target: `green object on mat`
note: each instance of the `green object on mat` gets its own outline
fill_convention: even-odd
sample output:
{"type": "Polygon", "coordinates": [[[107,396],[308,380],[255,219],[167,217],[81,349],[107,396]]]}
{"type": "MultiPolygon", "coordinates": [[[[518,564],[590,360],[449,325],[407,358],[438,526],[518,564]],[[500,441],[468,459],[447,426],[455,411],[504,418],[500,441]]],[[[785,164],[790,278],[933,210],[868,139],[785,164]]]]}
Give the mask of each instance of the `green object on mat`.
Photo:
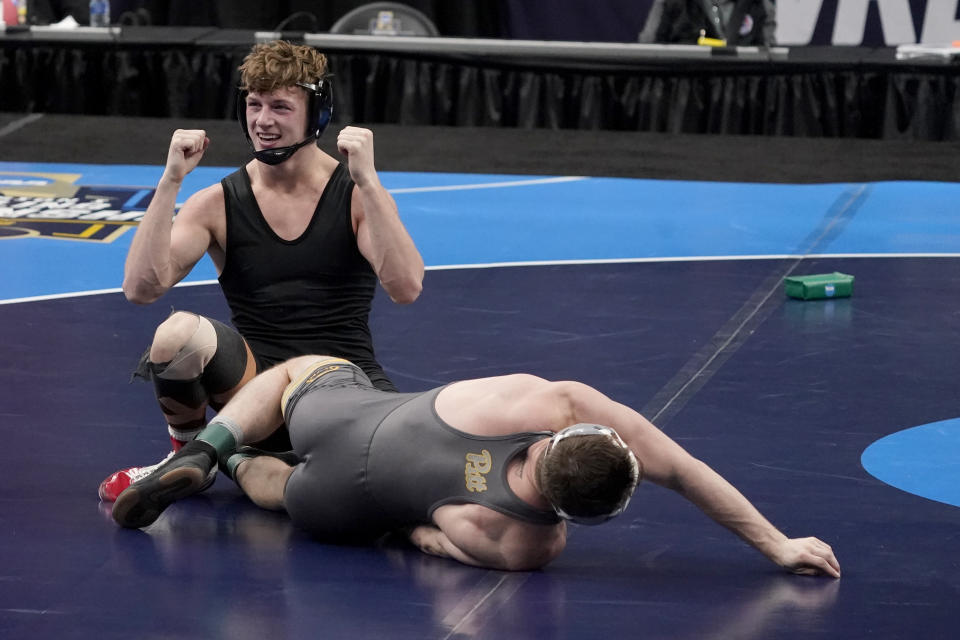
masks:
{"type": "Polygon", "coordinates": [[[806,300],[850,297],[852,293],[854,276],[837,272],[832,273],[801,276],[789,276],[784,279],[786,294],[790,297],[806,300]]]}

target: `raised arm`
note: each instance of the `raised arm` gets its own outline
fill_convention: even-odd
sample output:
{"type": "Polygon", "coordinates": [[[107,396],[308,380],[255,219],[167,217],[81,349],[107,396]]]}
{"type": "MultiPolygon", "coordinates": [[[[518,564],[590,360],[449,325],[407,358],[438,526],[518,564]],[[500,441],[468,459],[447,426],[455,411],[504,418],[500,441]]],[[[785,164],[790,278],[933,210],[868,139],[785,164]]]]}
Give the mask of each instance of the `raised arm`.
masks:
{"type": "Polygon", "coordinates": [[[405,304],[413,302],[420,294],[424,272],[424,263],[413,241],[403,225],[393,198],[381,184],[375,168],[374,159],[373,134],[369,130],[356,127],[346,127],[340,132],[337,143],[339,151],[346,156],[351,177],[356,185],[352,200],[352,211],[357,234],[358,248],[372,266],[385,290],[394,302],[405,304]]]}
{"type": "Polygon", "coordinates": [[[218,185],[200,192],[189,199],[174,220],[174,211],[178,193],[184,177],[198,164],[209,142],[203,130],[177,130],[172,136],[165,169],[146,212],[137,229],[127,255],[124,272],[123,291],[129,301],[139,304],[152,303],[188,274],[212,243],[212,231],[206,221],[211,204],[216,207],[219,192],[219,206],[222,211],[222,192],[218,185]]]}
{"type": "Polygon", "coordinates": [[[715,521],[731,530],[781,567],[799,574],[840,576],[840,567],[829,545],[815,538],[790,539],[775,527],[735,488],[706,464],[692,456],[637,412],[608,398],[598,391],[580,383],[557,383],[570,408],[569,424],[581,422],[601,424],[613,427],[631,448],[642,465],[644,476],[656,484],[672,489],[692,502],[715,521]]]}

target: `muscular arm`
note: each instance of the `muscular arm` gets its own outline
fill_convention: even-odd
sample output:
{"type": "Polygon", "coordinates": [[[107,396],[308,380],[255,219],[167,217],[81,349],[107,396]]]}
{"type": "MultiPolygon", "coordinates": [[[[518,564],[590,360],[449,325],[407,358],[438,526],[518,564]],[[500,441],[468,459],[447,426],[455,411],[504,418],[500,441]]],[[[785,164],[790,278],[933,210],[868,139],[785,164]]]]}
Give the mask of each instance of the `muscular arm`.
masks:
{"type": "MultiPolygon", "coordinates": [[[[451,558],[468,565],[475,566],[495,568],[491,562],[485,562],[480,558],[461,549],[450,541],[446,534],[434,525],[421,525],[413,529],[409,535],[410,542],[424,553],[440,557],[451,558]]],[[[480,555],[492,555],[480,553],[480,555]]]]}
{"type": "Polygon", "coordinates": [[[188,200],[174,222],[174,210],[179,189],[186,174],[196,166],[209,142],[203,131],[191,131],[177,130],[172,137],[166,166],[150,204],[136,231],[125,261],[123,291],[129,301],[140,304],[152,303],[183,278],[203,255],[211,243],[211,230],[201,222],[204,209],[213,194],[207,189],[188,200]]]}
{"type": "Polygon", "coordinates": [[[424,525],[414,528],[409,536],[411,542],[425,553],[442,557],[448,557],[469,565],[494,569],[523,571],[537,569],[547,564],[563,550],[566,540],[566,530],[563,523],[556,525],[535,525],[521,522],[481,506],[468,504],[443,505],[434,512],[435,525],[424,525]]]}
{"type": "Polygon", "coordinates": [[[795,573],[840,576],[839,565],[830,547],[816,538],[790,539],[776,528],[735,488],[706,464],[692,456],[637,412],[608,398],[590,387],[576,383],[556,383],[570,410],[569,424],[580,422],[602,424],[613,427],[634,451],[643,468],[644,475],[653,482],[673,490],[688,499],[714,520],[732,531],[777,564],[795,573]]]}
{"type": "Polygon", "coordinates": [[[352,208],[357,234],[358,248],[372,266],[384,288],[394,302],[405,304],[415,301],[421,291],[424,272],[424,263],[414,243],[401,221],[397,207],[392,197],[381,184],[374,166],[373,135],[369,130],[355,127],[346,127],[338,136],[338,149],[347,157],[350,174],[356,185],[352,200],[352,208]]]}

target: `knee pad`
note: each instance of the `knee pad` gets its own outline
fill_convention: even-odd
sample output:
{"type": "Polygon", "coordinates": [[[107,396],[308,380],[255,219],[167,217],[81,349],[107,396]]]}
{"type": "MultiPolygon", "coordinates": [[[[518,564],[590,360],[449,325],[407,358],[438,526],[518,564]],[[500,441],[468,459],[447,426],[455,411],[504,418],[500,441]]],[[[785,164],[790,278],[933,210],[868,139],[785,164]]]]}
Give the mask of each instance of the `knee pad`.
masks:
{"type": "Polygon", "coordinates": [[[196,328],[171,361],[163,363],[148,362],[147,366],[159,397],[170,397],[188,406],[196,407],[206,401],[209,395],[225,392],[236,386],[242,378],[247,364],[247,352],[245,343],[240,335],[219,321],[195,315],[198,321],[196,328]]]}
{"type": "Polygon", "coordinates": [[[201,380],[208,393],[215,394],[227,391],[235,387],[242,379],[246,369],[248,356],[246,344],[238,332],[217,320],[202,318],[211,324],[214,330],[216,338],[216,350],[204,369],[201,376],[201,380]]]}
{"type": "Polygon", "coordinates": [[[176,412],[175,404],[167,407],[163,401],[164,398],[168,398],[186,407],[193,409],[199,408],[207,403],[208,395],[199,377],[189,380],[177,380],[164,377],[166,363],[155,364],[151,362],[147,365],[151,376],[156,395],[166,413],[172,414],[176,412]]]}
{"type": "Polygon", "coordinates": [[[211,321],[204,317],[193,314],[185,314],[181,312],[179,315],[188,317],[195,321],[195,326],[192,332],[169,361],[162,363],[153,363],[152,371],[155,376],[171,380],[190,380],[199,378],[217,351],[217,337],[215,329],[211,321]]]}

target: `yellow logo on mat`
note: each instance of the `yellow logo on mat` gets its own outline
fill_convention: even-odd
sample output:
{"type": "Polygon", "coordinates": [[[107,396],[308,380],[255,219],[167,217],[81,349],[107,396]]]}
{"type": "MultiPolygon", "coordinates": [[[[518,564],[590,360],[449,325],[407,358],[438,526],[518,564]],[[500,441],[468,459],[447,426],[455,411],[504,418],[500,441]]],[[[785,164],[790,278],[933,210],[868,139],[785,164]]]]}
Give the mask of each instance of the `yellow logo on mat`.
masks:
{"type": "Polygon", "coordinates": [[[486,481],[484,475],[488,473],[492,467],[492,460],[489,451],[484,449],[480,454],[468,453],[466,455],[467,464],[465,466],[465,481],[467,490],[471,492],[482,492],[487,490],[486,481]]]}
{"type": "Polygon", "coordinates": [[[0,240],[10,238],[37,237],[107,243],[111,242],[136,225],[143,215],[155,189],[143,187],[75,184],[82,174],[0,171],[0,240]]]}

